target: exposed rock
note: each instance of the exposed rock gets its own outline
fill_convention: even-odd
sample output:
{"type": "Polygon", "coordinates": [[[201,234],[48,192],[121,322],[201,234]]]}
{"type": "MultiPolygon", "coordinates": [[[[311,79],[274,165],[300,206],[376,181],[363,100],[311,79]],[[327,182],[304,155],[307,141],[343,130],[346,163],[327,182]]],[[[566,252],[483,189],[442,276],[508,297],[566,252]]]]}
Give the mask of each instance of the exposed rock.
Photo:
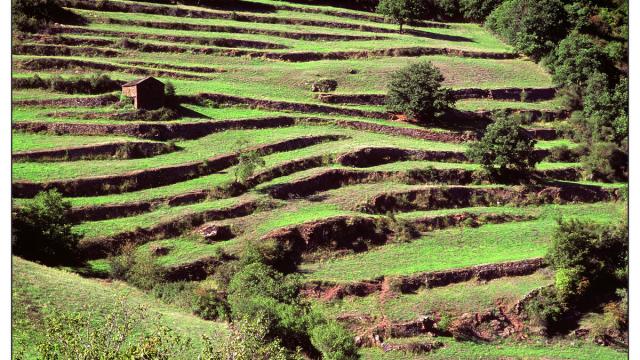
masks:
{"type": "Polygon", "coordinates": [[[315,81],[312,85],[312,92],[328,92],[335,91],[338,85],[338,81],[331,79],[323,79],[321,80],[315,81]]]}

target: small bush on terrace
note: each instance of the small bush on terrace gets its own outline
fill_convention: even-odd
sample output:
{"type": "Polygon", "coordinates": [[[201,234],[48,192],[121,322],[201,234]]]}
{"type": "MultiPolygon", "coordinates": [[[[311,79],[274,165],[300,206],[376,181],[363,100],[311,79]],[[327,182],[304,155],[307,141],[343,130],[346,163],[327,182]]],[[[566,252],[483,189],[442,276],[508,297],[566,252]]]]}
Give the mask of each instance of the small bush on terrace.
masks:
{"type": "MultiPolygon", "coordinates": [[[[265,162],[257,151],[252,150],[250,151],[242,151],[239,156],[237,164],[233,171],[234,179],[235,182],[244,184],[255,172],[257,168],[265,166],[265,162]]],[[[238,142],[236,147],[241,148],[245,146],[245,143],[238,142]]]]}
{"type": "Polygon", "coordinates": [[[381,0],[376,8],[376,12],[388,18],[392,19],[394,23],[398,24],[400,32],[402,32],[404,24],[414,22],[420,18],[424,11],[423,6],[423,2],[419,0],[381,0]]]}
{"type": "Polygon", "coordinates": [[[467,156],[475,162],[480,163],[492,176],[505,177],[513,176],[518,177],[525,175],[531,171],[539,160],[534,152],[534,148],[536,141],[529,136],[528,133],[515,122],[508,118],[505,114],[501,114],[497,118],[495,122],[489,125],[480,141],[471,144],[467,151],[467,156]]]}
{"type": "Polygon", "coordinates": [[[398,71],[391,76],[391,80],[388,86],[387,103],[387,107],[389,111],[400,112],[419,121],[432,121],[435,116],[439,115],[449,109],[454,102],[454,98],[450,89],[442,88],[442,84],[444,78],[440,71],[429,61],[422,61],[408,66],[398,71]]]}
{"type": "Polygon", "coordinates": [[[72,231],[71,205],[68,201],[64,201],[61,195],[55,189],[50,191],[38,193],[34,199],[22,208],[16,208],[13,214],[12,244],[14,254],[29,260],[36,261],[49,265],[69,264],[75,262],[77,258],[77,245],[82,236],[72,231]]]}
{"type": "Polygon", "coordinates": [[[310,334],[311,341],[314,347],[322,353],[322,358],[328,360],[341,360],[358,359],[357,348],[354,343],[352,335],[345,329],[335,321],[330,321],[328,322],[317,326],[311,329],[310,334]]]}

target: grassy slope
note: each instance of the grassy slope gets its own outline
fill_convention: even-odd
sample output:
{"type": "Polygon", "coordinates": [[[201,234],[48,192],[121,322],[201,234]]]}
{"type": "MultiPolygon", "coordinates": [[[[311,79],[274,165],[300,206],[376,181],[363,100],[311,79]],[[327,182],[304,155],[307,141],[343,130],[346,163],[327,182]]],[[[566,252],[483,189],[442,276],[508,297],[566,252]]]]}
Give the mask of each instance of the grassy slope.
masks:
{"type": "MultiPolygon", "coordinates": [[[[149,295],[121,282],[108,282],[83,278],[67,271],[50,268],[27,261],[13,256],[12,288],[14,350],[24,350],[29,359],[33,353],[34,339],[41,336],[38,332],[38,322],[45,313],[55,311],[87,311],[91,318],[99,324],[101,320],[101,313],[109,311],[123,296],[132,307],[142,305],[149,309],[149,317],[144,321],[147,325],[156,321],[171,328],[181,335],[192,339],[195,344],[200,344],[200,334],[218,336],[226,331],[225,324],[202,320],[173,306],[167,305],[149,295]]],[[[193,358],[196,354],[185,354],[185,359],[193,358]]]]}

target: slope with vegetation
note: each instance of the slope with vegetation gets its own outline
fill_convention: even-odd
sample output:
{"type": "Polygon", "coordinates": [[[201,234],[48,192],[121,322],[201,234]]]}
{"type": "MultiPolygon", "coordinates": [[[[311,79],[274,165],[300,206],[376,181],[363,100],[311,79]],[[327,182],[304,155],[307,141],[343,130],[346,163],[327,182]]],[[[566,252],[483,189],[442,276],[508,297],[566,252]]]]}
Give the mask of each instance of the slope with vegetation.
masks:
{"type": "Polygon", "coordinates": [[[13,330],[14,358],[93,358],[99,353],[113,359],[464,358],[626,358],[628,255],[626,197],[628,152],[627,5],[621,1],[497,0],[363,0],[346,2],[329,0],[130,1],[126,0],[13,0],[13,78],[13,330]],[[139,111],[120,92],[120,84],[149,75],[166,83],[163,108],[139,111]]]}

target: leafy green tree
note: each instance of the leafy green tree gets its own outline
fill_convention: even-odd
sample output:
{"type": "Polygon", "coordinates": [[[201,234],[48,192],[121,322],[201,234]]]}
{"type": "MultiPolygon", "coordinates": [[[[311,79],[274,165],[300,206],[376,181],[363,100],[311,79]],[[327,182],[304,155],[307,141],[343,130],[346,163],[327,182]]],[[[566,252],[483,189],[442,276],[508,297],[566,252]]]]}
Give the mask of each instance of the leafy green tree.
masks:
{"type": "Polygon", "coordinates": [[[588,80],[595,74],[600,73],[612,73],[613,71],[610,61],[600,46],[596,45],[590,37],[586,35],[574,32],[561,41],[550,56],[548,64],[553,73],[553,79],[556,84],[563,86],[575,85],[580,86],[584,86],[588,80]]]}
{"type": "Polygon", "coordinates": [[[451,108],[454,100],[451,90],[441,86],[445,78],[438,69],[430,61],[421,61],[403,68],[392,74],[388,89],[386,104],[389,111],[400,112],[405,114],[420,121],[434,120],[433,118],[451,108]]]}
{"type": "Polygon", "coordinates": [[[77,261],[77,245],[82,236],[72,230],[73,224],[71,214],[71,204],[67,201],[55,190],[38,193],[35,198],[23,207],[15,209],[13,213],[13,227],[12,242],[14,254],[29,260],[37,261],[49,265],[69,264],[77,261]]]}
{"type": "Polygon", "coordinates": [[[536,141],[529,136],[529,134],[514,121],[503,114],[498,117],[493,123],[488,126],[482,138],[477,142],[470,144],[467,152],[467,156],[474,161],[482,165],[490,174],[499,176],[520,175],[526,174],[533,169],[538,161],[533,151],[536,141]]]}
{"type": "Polygon", "coordinates": [[[460,9],[465,20],[477,22],[483,22],[491,13],[491,12],[503,2],[503,0],[460,0],[460,9]]]}
{"type": "Polygon", "coordinates": [[[376,8],[376,12],[384,16],[393,20],[400,28],[400,32],[402,32],[404,24],[413,22],[420,18],[424,11],[423,8],[422,1],[418,0],[381,0],[376,8]]]}
{"type": "Polygon", "coordinates": [[[535,60],[539,60],[551,52],[556,44],[566,36],[570,26],[562,1],[558,0],[507,0],[495,9],[486,20],[485,25],[492,31],[508,42],[518,51],[530,56],[535,60]]]}
{"type": "Polygon", "coordinates": [[[588,122],[589,128],[591,132],[593,141],[605,141],[614,142],[620,145],[626,142],[628,135],[628,117],[629,111],[628,82],[628,78],[622,78],[618,84],[613,87],[609,87],[609,77],[601,73],[595,73],[588,79],[583,98],[583,116],[588,122]]]}

